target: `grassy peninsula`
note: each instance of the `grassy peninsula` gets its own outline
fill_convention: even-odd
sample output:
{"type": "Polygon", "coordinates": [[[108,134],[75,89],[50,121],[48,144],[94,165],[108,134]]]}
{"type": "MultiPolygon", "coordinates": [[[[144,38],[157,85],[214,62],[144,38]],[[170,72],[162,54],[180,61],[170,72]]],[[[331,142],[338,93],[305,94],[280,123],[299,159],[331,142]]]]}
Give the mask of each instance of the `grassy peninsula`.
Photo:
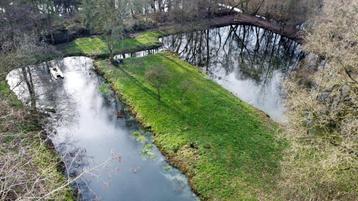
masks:
{"type": "Polygon", "coordinates": [[[101,60],[96,62],[97,69],[112,85],[115,91],[130,105],[140,121],[154,132],[156,144],[166,155],[171,161],[188,175],[193,188],[202,198],[210,200],[256,200],[270,191],[275,186],[275,179],[279,170],[279,163],[282,156],[282,151],[285,147],[285,142],[277,137],[279,130],[278,126],[270,120],[261,112],[240,100],[209,79],[195,67],[181,60],[175,55],[166,52],[141,58],[130,58],[125,60],[124,64],[117,67],[113,66],[106,60],[101,60]],[[161,65],[167,69],[169,77],[168,82],[162,90],[160,102],[158,102],[155,89],[145,78],[145,74],[148,70],[161,65]]]}

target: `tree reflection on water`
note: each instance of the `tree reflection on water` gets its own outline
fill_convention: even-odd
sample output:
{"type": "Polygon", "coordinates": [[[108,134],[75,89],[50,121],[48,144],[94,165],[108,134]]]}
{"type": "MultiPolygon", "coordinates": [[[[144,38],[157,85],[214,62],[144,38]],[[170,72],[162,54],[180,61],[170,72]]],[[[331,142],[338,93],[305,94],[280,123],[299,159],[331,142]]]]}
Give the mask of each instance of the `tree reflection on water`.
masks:
{"type": "Polygon", "coordinates": [[[283,118],[284,108],[282,102],[282,92],[281,88],[282,78],[294,67],[301,55],[299,44],[291,40],[267,30],[252,26],[242,25],[231,25],[231,26],[168,36],[163,38],[162,40],[166,48],[177,53],[184,59],[194,65],[198,66],[210,76],[214,80],[241,98],[269,114],[275,119],[281,121],[283,118]],[[277,114],[274,110],[279,111],[277,114]]]}

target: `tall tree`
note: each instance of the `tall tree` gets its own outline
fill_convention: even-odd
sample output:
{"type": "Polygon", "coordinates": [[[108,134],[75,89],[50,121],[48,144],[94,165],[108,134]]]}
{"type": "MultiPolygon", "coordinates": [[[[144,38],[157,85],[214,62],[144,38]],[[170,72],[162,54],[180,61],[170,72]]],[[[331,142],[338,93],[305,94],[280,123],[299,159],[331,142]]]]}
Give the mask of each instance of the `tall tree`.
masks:
{"type": "Polygon", "coordinates": [[[89,32],[94,32],[95,26],[95,21],[97,13],[97,1],[95,0],[81,0],[81,7],[80,14],[83,20],[83,23],[87,30],[91,31],[89,32]]]}
{"type": "Polygon", "coordinates": [[[131,10],[129,0],[100,0],[96,1],[92,0],[85,0],[81,2],[85,9],[84,14],[86,26],[93,29],[104,33],[105,40],[109,51],[109,57],[112,62],[114,55],[114,49],[116,42],[123,39],[124,37],[125,23],[123,22],[131,16],[131,10]],[[93,14],[90,13],[92,9],[93,14]]]}

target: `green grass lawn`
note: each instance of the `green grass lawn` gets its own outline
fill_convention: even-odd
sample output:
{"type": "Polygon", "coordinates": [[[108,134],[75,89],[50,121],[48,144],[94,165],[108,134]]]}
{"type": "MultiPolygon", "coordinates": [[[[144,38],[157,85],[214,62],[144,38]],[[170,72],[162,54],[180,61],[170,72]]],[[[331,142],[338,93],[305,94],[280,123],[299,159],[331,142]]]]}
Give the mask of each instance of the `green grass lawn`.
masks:
{"type": "MultiPolygon", "coordinates": [[[[95,36],[91,37],[79,38],[69,43],[63,45],[59,45],[58,48],[62,50],[65,56],[82,56],[99,57],[103,57],[108,56],[109,53],[107,45],[103,36],[95,36]]],[[[159,47],[161,44],[158,39],[163,33],[159,31],[149,31],[147,32],[139,33],[136,37],[132,38],[127,38],[123,40],[116,42],[115,45],[114,52],[117,54],[125,53],[129,53],[138,51],[152,48],[159,47]]]]}
{"type": "Polygon", "coordinates": [[[155,142],[162,151],[169,157],[171,161],[189,176],[194,190],[203,198],[209,200],[257,200],[266,196],[274,188],[279,171],[279,163],[282,157],[282,152],[286,145],[284,141],[276,137],[279,131],[278,126],[270,120],[262,113],[237,98],[209,79],[190,64],[181,60],[177,56],[170,53],[162,53],[141,58],[130,58],[125,60],[125,64],[120,67],[114,67],[105,60],[97,61],[96,67],[112,85],[113,87],[132,108],[137,117],[146,127],[150,127],[155,134],[155,142]],[[155,90],[145,79],[145,72],[149,69],[157,66],[164,66],[168,70],[170,77],[168,84],[162,89],[162,98],[159,104],[155,90]],[[191,86],[184,93],[183,86],[191,86]]]}

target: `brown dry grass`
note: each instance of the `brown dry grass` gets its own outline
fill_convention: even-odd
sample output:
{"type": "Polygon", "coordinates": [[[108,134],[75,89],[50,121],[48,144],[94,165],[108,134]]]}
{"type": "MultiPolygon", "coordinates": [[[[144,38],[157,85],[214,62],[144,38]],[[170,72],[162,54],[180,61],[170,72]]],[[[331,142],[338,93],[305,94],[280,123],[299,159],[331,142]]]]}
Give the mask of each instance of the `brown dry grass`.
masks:
{"type": "Polygon", "coordinates": [[[58,169],[59,161],[54,152],[50,150],[41,136],[42,132],[36,117],[27,112],[24,108],[12,105],[7,97],[1,94],[0,105],[0,194],[0,200],[38,200],[42,199],[46,200],[50,199],[61,200],[72,200],[72,196],[68,188],[66,187],[57,191],[53,191],[67,183],[58,169]]]}
{"type": "Polygon", "coordinates": [[[280,189],[279,193],[284,200],[358,200],[358,85],[357,81],[358,69],[358,1],[351,2],[340,0],[326,0],[323,13],[316,18],[313,28],[308,35],[304,49],[323,58],[325,62],[318,62],[316,68],[308,67],[307,63],[303,63],[303,69],[293,75],[291,80],[285,84],[288,91],[288,103],[290,122],[287,126],[285,136],[291,140],[291,148],[286,154],[286,159],[283,164],[283,178],[280,182],[280,189]]]}

